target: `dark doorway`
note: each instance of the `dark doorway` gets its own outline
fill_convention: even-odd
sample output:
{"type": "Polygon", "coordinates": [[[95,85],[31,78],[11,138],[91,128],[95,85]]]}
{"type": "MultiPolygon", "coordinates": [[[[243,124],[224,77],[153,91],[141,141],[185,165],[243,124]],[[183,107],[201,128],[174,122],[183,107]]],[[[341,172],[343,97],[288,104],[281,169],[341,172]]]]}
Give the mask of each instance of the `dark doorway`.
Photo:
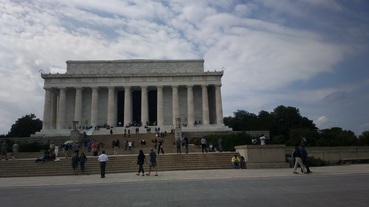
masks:
{"type": "Polygon", "coordinates": [[[124,110],[123,111],[124,107],[124,91],[118,91],[117,94],[117,114],[118,112],[117,117],[117,125],[120,126],[122,126],[118,124],[120,123],[123,124],[124,110]]]}
{"type": "Polygon", "coordinates": [[[155,122],[156,124],[157,118],[157,91],[155,90],[151,90],[148,92],[148,96],[149,114],[149,125],[151,125],[155,122]]]}
{"type": "Polygon", "coordinates": [[[140,124],[141,122],[141,91],[133,91],[132,94],[132,115],[133,123],[140,124]]]}

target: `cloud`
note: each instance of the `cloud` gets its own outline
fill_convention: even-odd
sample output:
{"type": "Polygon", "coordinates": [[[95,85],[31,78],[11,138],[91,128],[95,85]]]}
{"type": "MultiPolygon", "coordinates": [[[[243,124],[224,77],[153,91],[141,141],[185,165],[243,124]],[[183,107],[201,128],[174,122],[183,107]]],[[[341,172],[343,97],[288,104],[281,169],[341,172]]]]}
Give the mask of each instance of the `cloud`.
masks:
{"type": "MultiPolygon", "coordinates": [[[[301,1],[294,3],[287,1],[252,1],[244,2],[228,0],[220,1],[147,1],[143,0],[133,1],[125,1],[111,0],[102,2],[98,0],[85,1],[79,0],[63,1],[50,0],[20,1],[2,0],[0,23],[2,30],[0,34],[0,76],[3,80],[0,84],[0,98],[2,119],[0,133],[5,133],[16,119],[28,113],[34,113],[42,119],[43,101],[43,81],[40,77],[40,70],[46,73],[65,72],[66,60],[87,59],[127,59],[131,58],[176,59],[184,59],[205,58],[205,70],[225,70],[222,89],[224,113],[229,115],[238,109],[251,109],[257,112],[263,109],[271,109],[279,104],[296,103],[302,106],[312,105],[316,108],[322,100],[345,100],[355,89],[346,85],[312,89],[295,89],[290,87],[297,82],[308,82],[323,73],[335,74],[335,67],[351,55],[365,51],[367,47],[354,41],[335,41],[335,36],[321,31],[320,22],[331,23],[333,16],[325,19],[313,12],[317,8],[339,13],[347,9],[334,1],[301,1]],[[307,19],[309,26],[304,27],[307,19]]],[[[351,27],[348,34],[354,33],[367,40],[365,33],[366,26],[343,22],[351,27]]],[[[329,30],[337,31],[335,24],[328,25],[329,30]]],[[[318,117],[325,113],[319,112],[313,115],[318,117]]]]}
{"type": "Polygon", "coordinates": [[[347,92],[345,91],[336,91],[330,94],[325,97],[324,96],[324,100],[332,102],[330,101],[338,101],[346,98],[347,96],[347,92]]]}

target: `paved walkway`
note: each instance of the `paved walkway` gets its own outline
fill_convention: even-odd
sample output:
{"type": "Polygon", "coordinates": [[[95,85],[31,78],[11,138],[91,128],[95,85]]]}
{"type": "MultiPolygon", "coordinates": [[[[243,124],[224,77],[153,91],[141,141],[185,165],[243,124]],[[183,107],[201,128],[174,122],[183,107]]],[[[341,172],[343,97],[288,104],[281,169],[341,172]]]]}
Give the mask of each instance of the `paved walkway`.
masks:
{"type": "MultiPolygon", "coordinates": [[[[248,169],[236,170],[232,169],[220,170],[202,170],[180,171],[169,171],[159,172],[159,176],[153,176],[154,172],[149,176],[138,176],[134,173],[125,173],[107,174],[105,179],[100,178],[100,175],[88,175],[66,176],[29,177],[0,178],[0,187],[21,186],[37,186],[60,185],[89,184],[112,183],[139,182],[150,181],[189,180],[194,180],[215,179],[219,178],[223,179],[227,178],[268,177],[297,177],[330,175],[347,174],[369,174],[369,164],[359,164],[355,165],[346,165],[317,167],[311,167],[313,173],[308,175],[304,174],[293,174],[293,168],[265,169],[248,169]]],[[[109,168],[109,163],[106,167],[109,168]]]]}

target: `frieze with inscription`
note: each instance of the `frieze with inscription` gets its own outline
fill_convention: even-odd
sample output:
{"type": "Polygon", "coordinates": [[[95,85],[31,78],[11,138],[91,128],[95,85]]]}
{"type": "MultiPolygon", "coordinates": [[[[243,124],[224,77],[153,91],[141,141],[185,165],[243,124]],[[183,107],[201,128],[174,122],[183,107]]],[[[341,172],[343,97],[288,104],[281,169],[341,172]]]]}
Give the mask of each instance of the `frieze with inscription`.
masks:
{"type": "Polygon", "coordinates": [[[67,61],[67,74],[134,74],[173,73],[204,73],[204,60],[116,60],[114,61],[67,61]]]}

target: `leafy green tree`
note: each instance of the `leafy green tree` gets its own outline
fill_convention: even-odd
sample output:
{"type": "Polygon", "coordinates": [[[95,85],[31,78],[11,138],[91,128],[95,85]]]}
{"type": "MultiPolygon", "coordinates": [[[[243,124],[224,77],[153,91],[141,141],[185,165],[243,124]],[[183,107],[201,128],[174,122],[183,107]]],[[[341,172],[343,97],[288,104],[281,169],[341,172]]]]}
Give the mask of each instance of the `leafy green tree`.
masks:
{"type": "Polygon", "coordinates": [[[276,107],[272,113],[274,117],[276,126],[277,126],[276,131],[273,131],[272,134],[279,135],[285,135],[283,136],[289,137],[290,130],[294,128],[306,128],[315,130],[317,129],[313,121],[301,116],[298,108],[292,107],[286,107],[281,105],[281,106],[276,107]]]}
{"type": "Polygon", "coordinates": [[[312,146],[316,145],[316,141],[320,139],[320,134],[315,130],[307,128],[295,128],[290,130],[289,138],[286,142],[286,146],[287,145],[293,146],[301,142],[301,138],[303,137],[306,139],[307,143],[307,144],[312,146]]]}
{"type": "Polygon", "coordinates": [[[317,141],[317,145],[322,146],[351,146],[356,145],[358,144],[358,140],[354,133],[352,131],[348,130],[341,130],[343,129],[338,127],[334,127],[330,129],[324,129],[320,131],[320,136],[321,138],[317,141]]]}
{"type": "Polygon", "coordinates": [[[36,132],[41,130],[42,128],[42,121],[39,119],[33,114],[28,114],[30,115],[26,115],[21,118],[18,119],[12,126],[10,131],[7,135],[7,137],[30,137],[30,135],[35,133],[36,132]]]}
{"type": "Polygon", "coordinates": [[[239,110],[235,112],[233,117],[225,117],[224,120],[225,125],[232,127],[234,131],[242,131],[255,130],[254,124],[255,125],[257,118],[257,117],[255,114],[247,112],[248,111],[243,110],[239,110]]]}
{"type": "Polygon", "coordinates": [[[358,140],[360,144],[360,145],[364,145],[368,146],[369,144],[369,131],[365,131],[357,138],[360,140],[358,140]]]}

